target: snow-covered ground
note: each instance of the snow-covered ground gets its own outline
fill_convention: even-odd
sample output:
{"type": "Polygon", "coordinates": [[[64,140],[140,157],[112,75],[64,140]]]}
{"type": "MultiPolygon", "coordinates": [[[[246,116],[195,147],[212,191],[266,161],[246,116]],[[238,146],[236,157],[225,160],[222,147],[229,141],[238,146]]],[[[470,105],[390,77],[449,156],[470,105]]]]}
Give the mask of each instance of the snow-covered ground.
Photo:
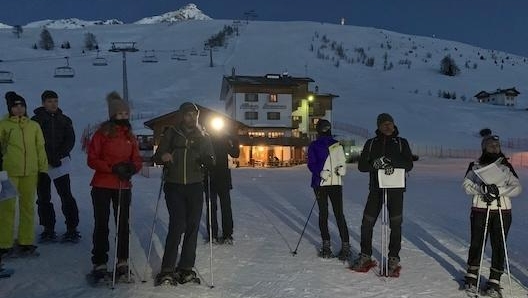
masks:
{"type": "MultiPolygon", "coordinates": [[[[159,218],[154,237],[154,247],[147,272],[147,283],[117,285],[116,290],[91,288],[85,284],[84,276],[91,268],[90,262],[92,210],[88,184],[92,173],[83,165],[79,165],[72,176],[72,183],[81,213],[80,229],[83,237],[80,243],[75,245],[52,244],[39,246],[41,256],[33,259],[6,260],[6,266],[16,269],[16,273],[9,279],[0,280],[0,292],[2,297],[197,297],[464,297],[465,293],[458,291],[458,281],[463,275],[468,246],[470,198],[463,193],[461,182],[469,160],[451,159],[427,159],[418,161],[409,176],[404,208],[403,241],[401,254],[402,272],[399,279],[381,279],[372,271],[366,274],[349,271],[346,264],[333,259],[327,260],[316,257],[320,239],[317,221],[318,212],[315,208],[296,256],[292,255],[314,199],[309,183],[309,173],[305,166],[275,169],[263,168],[240,168],[232,170],[234,185],[232,195],[235,229],[235,245],[214,246],[212,271],[214,288],[210,289],[209,245],[204,240],[207,234],[203,217],[197,254],[196,268],[203,277],[203,284],[162,288],[153,286],[152,273],[159,271],[168,220],[164,199],[160,201],[159,218]]],[[[140,281],[144,270],[150,233],[160,182],[159,176],[149,178],[138,176],[134,178],[131,252],[134,271],[140,281]]],[[[526,297],[528,280],[528,258],[525,253],[528,220],[524,215],[528,210],[528,204],[523,195],[513,200],[513,223],[508,242],[514,297],[526,297]]],[[[358,172],[355,164],[350,164],[344,187],[344,206],[354,252],[358,252],[361,215],[367,194],[368,174],[358,172]]],[[[330,216],[330,228],[334,252],[339,249],[340,242],[334,219],[330,216]]],[[[374,235],[374,257],[379,258],[379,224],[374,235]]],[[[487,253],[483,269],[487,277],[490,259],[487,253]]],[[[503,276],[504,293],[509,294],[508,278],[503,276]]],[[[528,170],[519,170],[521,181],[526,181],[528,170]]],[[[65,231],[59,214],[57,231],[65,231]]],[[[75,157],[75,161],[83,161],[81,155],[75,157]]]]}

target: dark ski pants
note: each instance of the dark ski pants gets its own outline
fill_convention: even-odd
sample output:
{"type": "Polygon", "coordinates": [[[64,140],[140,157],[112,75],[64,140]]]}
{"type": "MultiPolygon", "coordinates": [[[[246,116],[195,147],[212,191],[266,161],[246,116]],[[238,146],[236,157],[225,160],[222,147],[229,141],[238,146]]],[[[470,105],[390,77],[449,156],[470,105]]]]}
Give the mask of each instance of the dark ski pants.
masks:
{"type": "Polygon", "coordinates": [[[343,212],[342,185],[333,185],[331,186],[322,186],[316,189],[315,188],[315,193],[319,209],[319,225],[321,236],[323,241],[330,241],[330,236],[328,226],[328,198],[330,200],[338,228],[340,236],[342,242],[349,242],[349,234],[347,224],[343,212]]]}
{"type": "MultiPolygon", "coordinates": [[[[390,231],[389,242],[389,250],[388,257],[395,257],[399,259],[399,253],[401,249],[401,230],[403,210],[403,189],[388,189],[387,204],[390,231]]],[[[372,255],[372,244],[373,230],[378,217],[383,206],[383,189],[371,190],[368,196],[367,202],[364,209],[361,227],[361,253],[370,256],[372,255]]]]}
{"type": "Polygon", "coordinates": [[[177,268],[190,270],[194,267],[196,255],[197,240],[203,205],[203,183],[185,184],[166,183],[164,187],[165,197],[167,207],[169,215],[169,223],[168,232],[165,245],[165,250],[162,261],[161,272],[173,272],[178,256],[178,249],[182,234],[184,234],[180,259],[177,268]]]}
{"type": "MultiPolygon", "coordinates": [[[[37,200],[39,220],[39,223],[46,229],[54,230],[56,219],[54,208],[51,195],[51,180],[47,173],[39,173],[38,177],[37,192],[38,199],[37,200]]],[[[70,184],[70,176],[67,174],[53,180],[53,183],[61,200],[61,209],[65,219],[65,223],[68,230],[74,230],[77,228],[79,221],[79,213],[76,201],[72,194],[70,184]]]]}
{"type": "Polygon", "coordinates": [[[108,262],[109,240],[109,228],[108,224],[110,215],[110,204],[112,204],[114,216],[114,224],[117,224],[117,217],[118,207],[120,204],[119,228],[117,246],[117,256],[118,260],[128,260],[129,252],[129,211],[131,199],[131,189],[116,189],[100,188],[94,187],[91,192],[94,215],[93,248],[92,251],[92,263],[97,265],[100,264],[105,264],[108,262]]]}
{"type": "MultiPolygon", "coordinates": [[[[228,189],[216,189],[212,185],[211,190],[209,195],[211,199],[211,214],[212,236],[214,238],[218,238],[218,219],[217,212],[218,208],[217,199],[218,196],[220,203],[222,223],[222,231],[223,237],[231,237],[233,233],[233,222],[231,205],[230,190],[228,189]]],[[[207,227],[209,232],[209,204],[207,204],[207,227]]],[[[206,196],[208,200],[209,198],[206,196]]]]}
{"type": "MultiPolygon", "coordinates": [[[[471,235],[470,246],[468,254],[468,259],[467,263],[469,267],[478,269],[480,262],[481,252],[483,244],[487,241],[489,235],[492,251],[491,263],[490,278],[499,281],[504,269],[505,256],[504,245],[502,236],[502,232],[499,215],[498,211],[490,211],[487,234],[485,238],[484,234],[486,214],[487,212],[478,210],[478,211],[472,210],[470,215],[471,235]]],[[[511,211],[502,212],[504,228],[504,232],[506,239],[512,222],[511,211]]]]}

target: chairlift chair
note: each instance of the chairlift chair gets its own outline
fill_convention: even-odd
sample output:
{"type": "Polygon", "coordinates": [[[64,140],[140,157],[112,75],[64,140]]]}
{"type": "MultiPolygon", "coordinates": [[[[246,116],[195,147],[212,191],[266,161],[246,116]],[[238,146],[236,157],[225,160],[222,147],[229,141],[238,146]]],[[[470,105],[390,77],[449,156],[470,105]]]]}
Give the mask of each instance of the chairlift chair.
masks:
{"type": "Polygon", "coordinates": [[[97,54],[96,58],[93,61],[92,65],[95,66],[107,66],[108,64],[107,59],[103,57],[99,57],[99,50],[98,49],[97,54]]]}
{"type": "Polygon", "coordinates": [[[13,73],[9,71],[0,71],[0,83],[14,83],[13,78],[13,73]]]}
{"type": "Polygon", "coordinates": [[[64,66],[56,67],[54,73],[54,77],[59,78],[71,78],[75,76],[75,72],[73,68],[69,66],[69,62],[68,57],[65,57],[66,61],[66,66],[64,66]]]}
{"type": "Polygon", "coordinates": [[[143,63],[156,63],[158,62],[158,58],[155,56],[154,51],[155,50],[150,51],[153,53],[149,54],[148,51],[145,51],[145,54],[142,60],[143,63]]]}

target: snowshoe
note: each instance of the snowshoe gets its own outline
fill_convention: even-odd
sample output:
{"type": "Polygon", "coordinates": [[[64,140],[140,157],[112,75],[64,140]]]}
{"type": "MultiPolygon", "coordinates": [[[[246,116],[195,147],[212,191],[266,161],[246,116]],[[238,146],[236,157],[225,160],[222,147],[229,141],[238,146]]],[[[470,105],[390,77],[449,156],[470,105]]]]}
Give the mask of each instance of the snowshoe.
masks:
{"type": "Polygon", "coordinates": [[[126,261],[124,262],[119,262],[116,266],[115,272],[116,274],[116,282],[119,283],[134,283],[133,274],[130,272],[129,267],[126,261]]]}
{"type": "Polygon", "coordinates": [[[399,258],[395,257],[389,257],[388,264],[388,271],[386,276],[391,277],[399,277],[400,273],[401,267],[399,263],[399,258]]]}
{"type": "Polygon", "coordinates": [[[233,245],[234,241],[232,236],[224,236],[222,240],[222,244],[233,245]]]}
{"type": "Polygon", "coordinates": [[[358,258],[354,261],[350,267],[351,270],[358,272],[368,272],[369,270],[377,265],[376,261],[372,260],[370,256],[363,254],[359,254],[358,258]]]}
{"type": "Polygon", "coordinates": [[[45,229],[39,236],[38,244],[39,243],[43,243],[41,244],[48,243],[53,243],[57,242],[57,235],[54,230],[49,229],[45,229]]]}
{"type": "Polygon", "coordinates": [[[10,276],[14,273],[14,269],[9,269],[0,267],[0,278],[7,278],[12,277],[10,276]]]}
{"type": "Polygon", "coordinates": [[[105,286],[109,286],[110,285],[112,281],[112,277],[111,273],[107,271],[107,268],[105,264],[100,264],[102,265],[95,265],[92,271],[86,275],[86,279],[89,285],[93,287],[105,286]]]}
{"type": "Polygon", "coordinates": [[[22,258],[33,257],[37,257],[41,254],[37,251],[36,252],[37,246],[33,245],[18,245],[15,249],[12,256],[14,258],[22,258]]]}
{"type": "Polygon", "coordinates": [[[350,258],[351,254],[351,248],[349,243],[347,242],[346,242],[342,244],[342,247],[340,251],[337,256],[339,260],[344,261],[348,260],[350,258]]]}
{"type": "Polygon", "coordinates": [[[334,256],[331,250],[330,243],[330,241],[324,240],[321,249],[319,250],[318,255],[319,257],[329,259],[329,258],[333,258],[334,256]]]}
{"type": "Polygon", "coordinates": [[[176,280],[173,272],[161,272],[156,276],[155,281],[155,286],[166,286],[170,285],[175,286],[177,285],[177,281],[176,280]]]}
{"type": "Polygon", "coordinates": [[[488,283],[487,286],[487,288],[483,291],[483,295],[493,298],[502,298],[503,296],[500,286],[501,285],[488,283]]]}
{"type": "Polygon", "coordinates": [[[75,230],[70,230],[63,234],[61,239],[61,243],[77,243],[79,242],[81,237],[80,233],[77,230],[73,229],[75,230]]]}
{"type": "Polygon", "coordinates": [[[200,284],[201,282],[194,271],[192,270],[179,269],[175,274],[175,277],[178,283],[183,284],[191,282],[196,284],[200,284]]]}

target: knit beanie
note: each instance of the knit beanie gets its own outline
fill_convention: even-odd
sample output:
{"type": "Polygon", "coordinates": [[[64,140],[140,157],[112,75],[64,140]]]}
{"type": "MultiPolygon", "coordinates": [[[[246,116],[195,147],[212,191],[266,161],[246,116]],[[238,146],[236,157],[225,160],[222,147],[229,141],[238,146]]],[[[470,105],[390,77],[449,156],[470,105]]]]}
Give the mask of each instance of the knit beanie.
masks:
{"type": "Polygon", "coordinates": [[[41,99],[43,103],[46,99],[52,98],[54,98],[58,99],[58,94],[55,92],[51,90],[46,90],[42,93],[41,98],[41,99]]]}
{"type": "Polygon", "coordinates": [[[21,96],[12,91],[10,91],[5,94],[5,97],[8,110],[8,111],[11,115],[11,111],[12,107],[18,104],[20,104],[26,108],[27,108],[26,102],[24,98],[21,96]]]}
{"type": "Polygon", "coordinates": [[[124,111],[130,112],[130,109],[128,103],[124,101],[121,97],[118,92],[114,91],[110,93],[109,93],[106,98],[108,105],[108,112],[109,118],[113,118],[118,113],[124,111]]]}
{"type": "Polygon", "coordinates": [[[383,123],[387,121],[394,123],[394,119],[393,118],[390,114],[386,113],[382,113],[378,115],[377,120],[377,127],[378,127],[383,123]]]}
{"type": "Polygon", "coordinates": [[[491,130],[488,128],[484,128],[486,129],[483,129],[479,132],[482,137],[481,145],[481,149],[484,151],[486,150],[486,146],[491,143],[493,142],[497,142],[499,145],[500,147],[500,140],[498,136],[497,135],[493,135],[491,130]]]}

